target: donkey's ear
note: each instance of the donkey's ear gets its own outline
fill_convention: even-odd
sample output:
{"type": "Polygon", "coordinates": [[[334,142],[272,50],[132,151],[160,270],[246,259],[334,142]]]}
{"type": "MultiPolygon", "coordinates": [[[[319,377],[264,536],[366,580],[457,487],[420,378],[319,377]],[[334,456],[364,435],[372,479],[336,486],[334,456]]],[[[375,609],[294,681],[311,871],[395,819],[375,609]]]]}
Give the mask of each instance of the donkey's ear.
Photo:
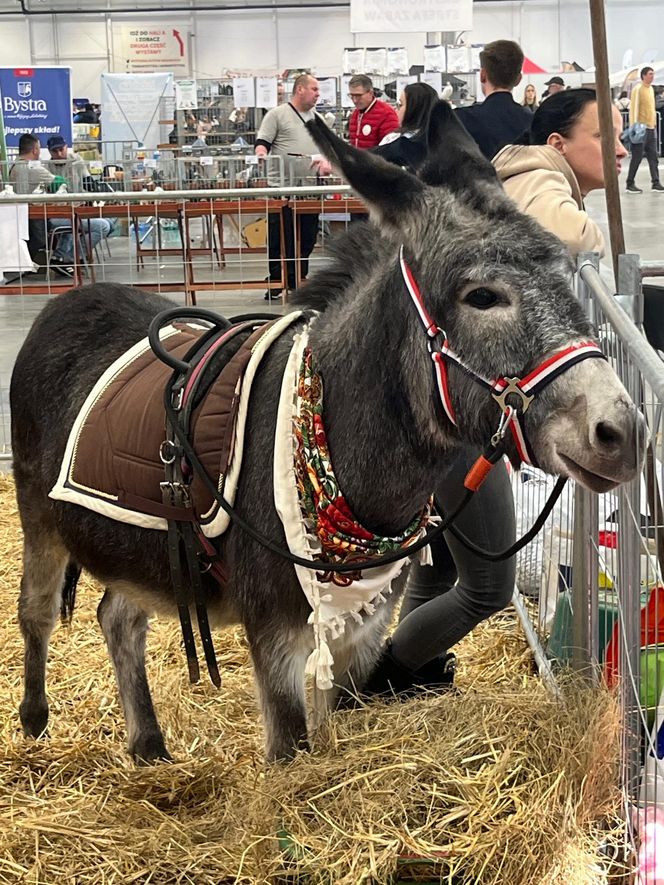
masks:
{"type": "Polygon", "coordinates": [[[425,189],[422,183],[411,174],[371,153],[351,146],[336,136],[323,121],[315,118],[306,124],[310,134],[323,154],[362,198],[374,220],[387,223],[396,228],[402,228],[409,214],[419,212],[425,189]]]}
{"type": "Polygon", "coordinates": [[[469,134],[449,104],[440,100],[431,111],[427,133],[427,158],[419,173],[419,177],[428,184],[435,186],[445,186],[454,190],[465,188],[480,180],[498,182],[495,171],[491,163],[485,158],[474,140],[469,134]]]}

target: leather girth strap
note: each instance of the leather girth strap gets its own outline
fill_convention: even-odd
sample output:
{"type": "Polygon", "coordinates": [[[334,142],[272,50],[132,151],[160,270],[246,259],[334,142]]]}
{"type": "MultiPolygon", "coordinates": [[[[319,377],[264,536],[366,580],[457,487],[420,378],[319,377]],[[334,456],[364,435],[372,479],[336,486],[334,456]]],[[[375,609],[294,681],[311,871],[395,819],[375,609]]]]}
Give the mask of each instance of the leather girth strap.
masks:
{"type": "MultiPolygon", "coordinates": [[[[193,473],[180,446],[176,430],[167,415],[165,439],[160,453],[165,469],[165,480],[161,484],[162,502],[168,517],[168,548],[171,573],[187,659],[190,683],[199,682],[200,673],[190,612],[191,596],[195,607],[198,629],[209,675],[214,685],[220,688],[221,680],[210,629],[201,570],[209,572],[221,583],[225,576],[211,544],[203,536],[197,521],[192,492],[193,473]]],[[[265,323],[245,322],[206,336],[186,354],[184,361],[187,365],[187,372],[175,371],[168,384],[165,395],[170,399],[171,412],[176,418],[179,432],[189,439],[192,415],[212,386],[219,369],[219,356],[223,348],[240,335],[248,336],[224,367],[225,375],[236,370],[239,383],[254,345],[267,328],[265,323]]]]}

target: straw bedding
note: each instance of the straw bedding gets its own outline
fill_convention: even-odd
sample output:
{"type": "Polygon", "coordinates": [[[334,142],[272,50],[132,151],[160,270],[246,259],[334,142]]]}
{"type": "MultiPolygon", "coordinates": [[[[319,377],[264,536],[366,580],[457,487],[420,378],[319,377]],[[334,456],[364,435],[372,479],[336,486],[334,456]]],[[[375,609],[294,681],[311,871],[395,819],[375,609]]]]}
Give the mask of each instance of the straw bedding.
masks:
{"type": "Polygon", "coordinates": [[[52,639],[47,678],[51,712],[49,740],[29,741],[20,736],[17,713],[21,695],[22,644],[16,621],[21,539],[11,479],[0,477],[1,535],[0,592],[2,601],[0,627],[5,676],[0,682],[0,882],[50,885],[274,883],[280,881],[323,883],[395,882],[399,878],[488,885],[587,885],[607,881],[597,853],[599,824],[613,820],[617,809],[618,714],[612,697],[572,686],[555,702],[532,674],[530,655],[511,615],[495,618],[460,645],[459,693],[340,713],[316,736],[313,754],[302,754],[289,766],[266,766],[245,641],[239,628],[216,637],[224,684],[220,693],[208,684],[188,686],[177,623],[155,622],[148,641],[149,679],[173,763],[136,769],[125,752],[124,726],[113,677],[95,615],[100,589],[84,581],[72,628],[57,627],[52,639]]]}

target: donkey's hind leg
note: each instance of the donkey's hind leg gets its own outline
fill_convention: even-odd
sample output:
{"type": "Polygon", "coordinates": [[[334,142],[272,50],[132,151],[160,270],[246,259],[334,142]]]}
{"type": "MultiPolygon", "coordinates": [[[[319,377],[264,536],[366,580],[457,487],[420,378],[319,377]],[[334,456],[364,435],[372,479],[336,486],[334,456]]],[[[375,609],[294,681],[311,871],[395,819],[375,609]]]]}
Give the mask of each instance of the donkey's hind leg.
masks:
{"type": "Polygon", "coordinates": [[[296,637],[292,636],[292,631],[279,631],[273,623],[270,630],[256,635],[247,630],[265,732],[266,754],[268,761],[284,761],[292,758],[298,749],[308,749],[304,677],[306,651],[296,637]]]}
{"type": "Polygon", "coordinates": [[[19,622],[24,641],[24,696],[19,708],[20,718],[25,736],[38,737],[43,734],[47,726],[49,711],[45,688],[45,673],[49,640],[60,609],[63,583],[69,556],[58,536],[42,523],[32,525],[22,511],[24,534],[23,570],[18,608],[19,622]]]}
{"type": "Polygon", "coordinates": [[[145,665],[145,642],[148,622],[146,613],[119,593],[107,588],[98,607],[97,616],[108,647],[110,657],[115,670],[118,688],[127,726],[129,751],[137,763],[149,763],[157,760],[171,758],[165,747],[163,736],[156,717],[147,680],[145,665]]]}

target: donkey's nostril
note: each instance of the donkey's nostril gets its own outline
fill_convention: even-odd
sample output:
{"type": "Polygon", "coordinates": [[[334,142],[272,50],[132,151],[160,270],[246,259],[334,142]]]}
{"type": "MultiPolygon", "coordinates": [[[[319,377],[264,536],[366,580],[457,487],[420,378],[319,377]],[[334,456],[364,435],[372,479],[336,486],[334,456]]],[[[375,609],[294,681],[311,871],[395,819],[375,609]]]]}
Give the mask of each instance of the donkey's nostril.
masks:
{"type": "Polygon", "coordinates": [[[597,441],[601,446],[610,447],[620,445],[623,441],[623,434],[617,426],[608,421],[601,421],[596,425],[595,436],[597,441]]]}

